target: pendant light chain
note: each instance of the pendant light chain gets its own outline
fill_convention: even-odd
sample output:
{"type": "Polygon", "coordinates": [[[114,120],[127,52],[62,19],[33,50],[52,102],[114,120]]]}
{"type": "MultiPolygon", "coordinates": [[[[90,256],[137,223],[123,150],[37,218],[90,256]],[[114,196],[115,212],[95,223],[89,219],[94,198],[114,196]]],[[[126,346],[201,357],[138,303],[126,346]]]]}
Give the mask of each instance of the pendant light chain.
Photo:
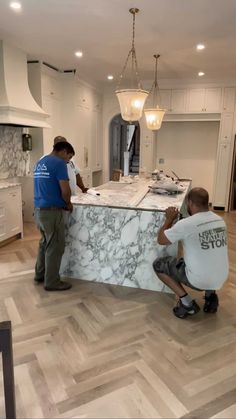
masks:
{"type": "Polygon", "coordinates": [[[158,58],[160,57],[159,53],[154,55],[155,61],[155,74],[154,81],[151,88],[150,92],[153,96],[153,107],[151,108],[145,108],[144,110],[147,126],[147,128],[153,131],[156,131],[160,129],[162,124],[163,118],[166,111],[166,110],[161,108],[158,104],[157,97],[157,95],[161,96],[160,95],[159,87],[157,79],[157,66],[158,58]]]}
{"type": "Polygon", "coordinates": [[[154,57],[156,61],[155,64],[155,72],[154,81],[150,90],[150,96],[153,92],[153,107],[157,106],[157,100],[158,94],[160,97],[159,87],[157,79],[157,69],[158,59],[160,56],[159,54],[155,54],[154,57]]]}
{"type": "Polygon", "coordinates": [[[132,45],[127,57],[124,65],[120,74],[118,83],[117,88],[118,90],[120,87],[120,85],[127,67],[130,56],[131,56],[131,66],[132,75],[131,73],[132,79],[131,81],[132,85],[132,89],[134,86],[134,80],[135,78],[139,89],[142,89],[142,86],[141,81],[139,76],[137,60],[135,46],[135,15],[138,11],[138,9],[130,9],[130,11],[133,15],[132,37],[132,45]]]}

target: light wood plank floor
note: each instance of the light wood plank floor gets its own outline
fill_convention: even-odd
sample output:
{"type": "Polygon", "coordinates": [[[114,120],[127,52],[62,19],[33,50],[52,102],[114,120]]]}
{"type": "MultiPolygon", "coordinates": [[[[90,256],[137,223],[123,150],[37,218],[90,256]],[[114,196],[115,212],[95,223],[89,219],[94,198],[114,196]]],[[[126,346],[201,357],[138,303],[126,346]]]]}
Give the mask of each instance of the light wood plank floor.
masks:
{"type": "MultiPolygon", "coordinates": [[[[73,280],[73,289],[63,293],[46,293],[42,287],[33,285],[33,272],[39,235],[33,225],[25,225],[25,239],[16,241],[0,249],[0,321],[11,319],[13,327],[17,414],[19,418],[236,418],[236,232],[236,213],[225,214],[229,235],[230,274],[228,283],[220,293],[220,310],[215,316],[202,313],[185,321],[174,318],[172,312],[175,297],[159,293],[73,280]]],[[[0,417],[4,416],[2,377],[0,373],[0,417]]],[[[196,299],[203,305],[202,295],[195,292],[196,299]]]]}

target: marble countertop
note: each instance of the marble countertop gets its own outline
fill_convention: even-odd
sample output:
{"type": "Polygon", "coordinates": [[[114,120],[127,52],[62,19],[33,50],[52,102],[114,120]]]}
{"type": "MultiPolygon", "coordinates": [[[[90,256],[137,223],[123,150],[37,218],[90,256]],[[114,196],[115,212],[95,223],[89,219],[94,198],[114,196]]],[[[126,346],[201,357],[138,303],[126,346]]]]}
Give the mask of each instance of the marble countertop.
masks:
{"type": "Polygon", "coordinates": [[[174,206],[180,210],[184,200],[189,188],[191,181],[184,181],[179,183],[181,184],[179,185],[183,186],[183,192],[181,193],[166,195],[162,195],[154,193],[150,191],[137,206],[137,208],[144,209],[152,210],[156,209],[160,211],[162,210],[163,211],[170,206],[174,206]]]}
{"type": "Polygon", "coordinates": [[[12,187],[21,186],[21,183],[17,182],[10,182],[4,181],[0,181],[0,190],[3,189],[11,188],[12,187]]]}
{"type": "Polygon", "coordinates": [[[142,179],[132,183],[112,182],[112,181],[93,189],[100,193],[100,196],[91,196],[93,195],[79,193],[71,199],[74,205],[84,205],[101,206],[119,208],[125,208],[145,210],[164,211],[169,206],[175,206],[180,209],[182,205],[190,184],[190,181],[180,182],[184,189],[185,190],[181,193],[170,195],[160,195],[149,191],[149,187],[155,182],[149,179],[142,179]]]}

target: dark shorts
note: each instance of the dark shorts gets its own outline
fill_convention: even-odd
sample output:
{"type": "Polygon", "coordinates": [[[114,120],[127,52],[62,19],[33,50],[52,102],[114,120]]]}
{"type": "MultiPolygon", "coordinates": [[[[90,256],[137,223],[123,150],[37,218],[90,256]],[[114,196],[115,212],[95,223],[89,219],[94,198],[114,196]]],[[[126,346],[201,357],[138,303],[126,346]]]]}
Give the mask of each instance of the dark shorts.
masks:
{"type": "Polygon", "coordinates": [[[186,274],[185,267],[185,262],[183,258],[178,259],[174,257],[168,256],[163,258],[158,258],[153,262],[153,266],[154,270],[158,277],[158,273],[164,273],[171,277],[173,279],[178,283],[180,283],[198,291],[203,291],[193,286],[189,281],[186,274]]]}

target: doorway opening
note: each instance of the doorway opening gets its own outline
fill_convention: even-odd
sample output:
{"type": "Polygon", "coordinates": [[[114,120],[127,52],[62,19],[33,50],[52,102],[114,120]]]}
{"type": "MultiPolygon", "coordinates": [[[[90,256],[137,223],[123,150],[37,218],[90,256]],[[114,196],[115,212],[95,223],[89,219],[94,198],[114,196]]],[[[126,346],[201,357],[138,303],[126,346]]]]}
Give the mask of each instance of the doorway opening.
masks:
{"type": "Polygon", "coordinates": [[[138,121],[132,122],[131,124],[123,120],[120,114],[114,116],[110,123],[109,136],[110,156],[109,154],[110,170],[109,176],[111,181],[113,171],[118,169],[122,171],[123,175],[135,175],[139,173],[140,153],[140,127],[138,121]]]}

